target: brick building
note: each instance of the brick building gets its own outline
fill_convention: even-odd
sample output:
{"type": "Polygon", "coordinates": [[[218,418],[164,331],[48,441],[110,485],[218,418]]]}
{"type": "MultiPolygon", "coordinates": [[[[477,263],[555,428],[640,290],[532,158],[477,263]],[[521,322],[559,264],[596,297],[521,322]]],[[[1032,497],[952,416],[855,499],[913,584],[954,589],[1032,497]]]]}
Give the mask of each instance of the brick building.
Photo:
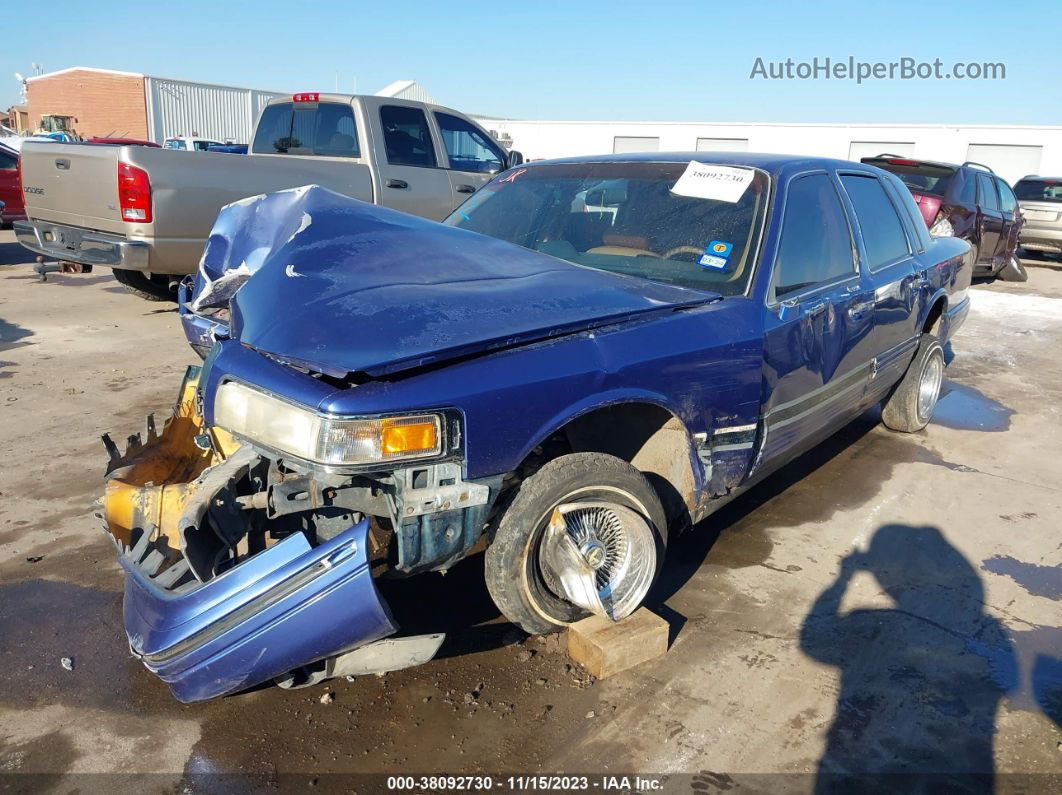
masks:
{"type": "Polygon", "coordinates": [[[29,78],[26,83],[30,125],[35,129],[56,129],[56,123],[48,124],[46,118],[56,119],[60,129],[71,129],[84,137],[101,136],[130,137],[144,139],[148,137],[148,123],[145,96],[145,75],[92,68],[76,67],[29,78]]]}
{"type": "Polygon", "coordinates": [[[75,67],[27,78],[26,87],[29,124],[33,130],[71,130],[85,138],[96,136],[126,137],[153,140],[160,143],[168,136],[196,134],[220,140],[247,141],[261,107],[279,93],[155,77],[134,73],[85,67],[75,67]]]}

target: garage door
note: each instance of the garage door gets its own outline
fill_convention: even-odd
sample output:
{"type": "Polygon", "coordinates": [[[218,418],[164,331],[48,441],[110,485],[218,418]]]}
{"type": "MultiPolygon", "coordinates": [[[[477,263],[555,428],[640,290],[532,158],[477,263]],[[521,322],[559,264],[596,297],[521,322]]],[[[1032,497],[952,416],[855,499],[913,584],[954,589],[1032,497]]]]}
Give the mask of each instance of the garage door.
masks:
{"type": "Polygon", "coordinates": [[[851,141],[849,152],[849,160],[858,161],[865,157],[872,157],[882,154],[893,154],[905,157],[913,157],[915,144],[913,142],[851,141]]]}
{"type": "Polygon", "coordinates": [[[1039,173],[1042,153],[1042,146],[986,144],[969,144],[966,159],[987,165],[1012,185],[1022,177],[1039,173]]]}
{"type": "Polygon", "coordinates": [[[616,136],[614,139],[614,153],[629,153],[659,151],[659,137],[634,137],[616,136]]]}
{"type": "Polygon", "coordinates": [[[696,151],[748,151],[748,139],[726,138],[697,138],[696,143],[696,151]]]}

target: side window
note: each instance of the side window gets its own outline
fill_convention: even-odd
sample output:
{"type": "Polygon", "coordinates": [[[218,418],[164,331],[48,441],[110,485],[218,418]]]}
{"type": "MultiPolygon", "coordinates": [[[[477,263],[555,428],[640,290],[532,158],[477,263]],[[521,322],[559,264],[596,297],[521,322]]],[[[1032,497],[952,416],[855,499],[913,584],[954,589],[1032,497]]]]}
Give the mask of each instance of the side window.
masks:
{"type": "Polygon", "coordinates": [[[977,202],[977,194],[976,183],[971,174],[967,173],[962,179],[961,188],[958,197],[959,202],[966,205],[975,205],[977,202]]]}
{"type": "Polygon", "coordinates": [[[209,145],[208,141],[197,140],[193,142],[194,149],[197,151],[206,151],[209,145]]]}
{"type": "Polygon", "coordinates": [[[1013,192],[1010,188],[1004,181],[997,179],[996,181],[999,192],[1001,207],[1002,211],[1008,213],[1016,213],[1018,205],[1013,192]]]}
{"type": "Polygon", "coordinates": [[[795,179],[789,185],[778,253],[776,258],[775,297],[780,299],[818,284],[829,282],[855,273],[855,264],[848,222],[838,194],[830,178],[825,174],[813,174],[795,179]]]}
{"type": "Polygon", "coordinates": [[[17,169],[17,159],[16,157],[5,152],[0,152],[0,171],[13,171],[17,169]]]}
{"type": "Polygon", "coordinates": [[[987,174],[978,173],[977,177],[979,189],[979,202],[982,208],[992,210],[1000,210],[999,201],[995,186],[995,180],[987,174]]]}
{"type": "Polygon", "coordinates": [[[183,149],[183,141],[176,139],[167,139],[164,144],[165,148],[172,149],[183,149]]]}
{"type": "Polygon", "coordinates": [[[435,117],[440,129],[444,145],[447,152],[451,169],[468,172],[485,173],[494,173],[501,170],[503,161],[501,150],[487,140],[487,136],[465,120],[448,114],[436,113],[435,117]]]}
{"type": "Polygon", "coordinates": [[[900,259],[910,253],[906,236],[896,210],[878,179],[871,176],[843,175],[840,179],[853,204],[866,251],[868,268],[875,269],[900,259]]]}
{"type": "Polygon", "coordinates": [[[399,106],[384,106],[379,110],[384,135],[386,154],[389,163],[393,165],[422,166],[433,167],[437,165],[434,147],[427,121],[424,112],[418,108],[399,106]]]}

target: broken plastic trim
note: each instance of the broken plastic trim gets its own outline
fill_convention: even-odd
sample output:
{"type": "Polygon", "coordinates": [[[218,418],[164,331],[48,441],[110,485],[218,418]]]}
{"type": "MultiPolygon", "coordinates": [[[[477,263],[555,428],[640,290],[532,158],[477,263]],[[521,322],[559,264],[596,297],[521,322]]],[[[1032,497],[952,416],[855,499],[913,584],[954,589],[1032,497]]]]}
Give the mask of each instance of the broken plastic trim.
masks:
{"type": "Polygon", "coordinates": [[[384,639],[322,661],[290,672],[274,680],[277,685],[286,689],[296,689],[317,684],[331,678],[385,673],[418,666],[433,659],[445,639],[445,633],[432,633],[431,634],[384,639]]]}

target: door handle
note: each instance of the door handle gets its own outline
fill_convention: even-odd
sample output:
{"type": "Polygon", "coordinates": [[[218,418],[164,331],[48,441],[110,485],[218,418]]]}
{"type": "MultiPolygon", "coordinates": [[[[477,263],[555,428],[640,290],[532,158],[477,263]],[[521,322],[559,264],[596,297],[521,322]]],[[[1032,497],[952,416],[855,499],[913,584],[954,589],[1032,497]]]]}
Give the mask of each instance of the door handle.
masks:
{"type": "Polygon", "coordinates": [[[827,306],[824,302],[819,304],[815,305],[808,308],[805,313],[808,318],[814,318],[822,314],[826,311],[827,306]]]}
{"type": "Polygon", "coordinates": [[[388,179],[386,182],[386,187],[398,189],[404,189],[408,188],[408,184],[405,180],[397,179],[388,179]]]}
{"type": "Polygon", "coordinates": [[[873,310],[875,305],[874,302],[854,302],[848,309],[847,313],[850,319],[855,320],[861,319],[866,311],[873,310]]]}
{"type": "Polygon", "coordinates": [[[467,184],[462,184],[457,186],[456,186],[455,190],[460,193],[472,194],[477,190],[474,186],[467,184]]]}
{"type": "Polygon", "coordinates": [[[63,158],[56,158],[55,161],[55,165],[58,169],[63,170],[69,170],[70,166],[70,160],[63,158]]]}

